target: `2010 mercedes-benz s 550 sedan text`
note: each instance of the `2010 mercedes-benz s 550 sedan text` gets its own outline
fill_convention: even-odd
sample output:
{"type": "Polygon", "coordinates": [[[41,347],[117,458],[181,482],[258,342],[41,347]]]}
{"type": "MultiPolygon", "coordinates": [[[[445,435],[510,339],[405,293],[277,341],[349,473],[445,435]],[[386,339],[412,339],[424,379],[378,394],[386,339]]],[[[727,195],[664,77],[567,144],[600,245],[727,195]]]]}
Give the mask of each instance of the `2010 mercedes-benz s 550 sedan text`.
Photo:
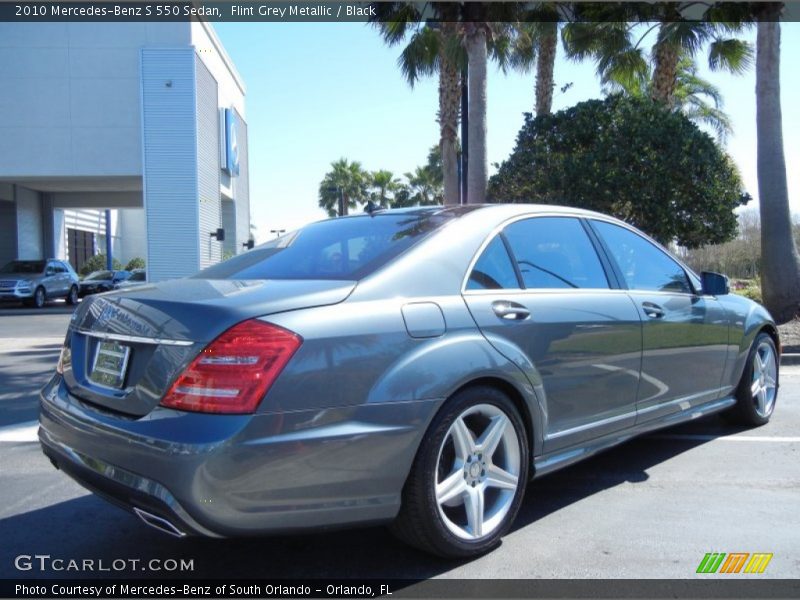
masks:
{"type": "Polygon", "coordinates": [[[168,281],[90,297],[73,314],[56,373],[41,393],[40,441],[55,465],[95,492],[135,512],[148,524],[176,535],[239,536],[384,522],[409,543],[443,556],[470,556],[492,549],[512,524],[528,482],[641,433],[720,411],[748,425],[766,424],[774,409],[778,387],[779,342],[774,322],[762,306],[729,292],[726,277],[711,273],[695,274],[649,238],[624,223],[596,213],[552,206],[491,205],[383,210],[315,223],[181,280],[168,281]]]}

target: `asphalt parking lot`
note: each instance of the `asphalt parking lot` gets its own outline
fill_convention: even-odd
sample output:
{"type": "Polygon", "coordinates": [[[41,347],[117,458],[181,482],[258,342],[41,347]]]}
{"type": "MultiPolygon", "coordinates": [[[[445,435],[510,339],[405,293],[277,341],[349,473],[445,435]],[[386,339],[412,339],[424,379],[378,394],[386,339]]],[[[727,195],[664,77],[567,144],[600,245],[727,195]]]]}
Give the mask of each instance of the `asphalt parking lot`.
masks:
{"type": "MultiPolygon", "coordinates": [[[[724,577],[694,573],[706,552],[765,552],[775,554],[764,574],[752,577],[793,578],[800,576],[800,385],[800,366],[781,369],[781,391],[772,422],[755,430],[737,430],[715,416],[644,437],[532,483],[514,528],[499,549],[482,558],[464,562],[442,561],[406,547],[380,527],[302,536],[236,540],[173,539],[145,527],[133,516],[98,499],[54,469],[36,444],[37,392],[54,368],[70,311],[57,303],[42,311],[0,309],[0,540],[0,578],[27,578],[35,575],[15,569],[16,556],[41,554],[64,559],[137,559],[146,564],[150,559],[192,559],[194,571],[183,573],[140,572],[135,569],[97,575],[208,577],[482,578],[665,578],[724,577]]],[[[87,577],[93,574],[47,571],[34,577],[87,577]]]]}

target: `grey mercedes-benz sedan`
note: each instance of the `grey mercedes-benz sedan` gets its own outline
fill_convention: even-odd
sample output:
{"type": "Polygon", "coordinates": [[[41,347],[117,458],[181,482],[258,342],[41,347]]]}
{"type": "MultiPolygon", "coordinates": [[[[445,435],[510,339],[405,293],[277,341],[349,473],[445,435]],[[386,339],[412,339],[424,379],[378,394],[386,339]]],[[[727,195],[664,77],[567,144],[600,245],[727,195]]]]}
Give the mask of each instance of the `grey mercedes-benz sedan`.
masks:
{"type": "Polygon", "coordinates": [[[779,340],[774,322],[763,306],[729,293],[726,277],[711,273],[695,274],[658,244],[625,223],[596,213],[552,206],[493,205],[387,210],[315,223],[184,279],[146,285],[86,299],[72,317],[56,373],[42,391],[39,435],[44,452],[58,467],[94,492],[138,514],[147,524],[175,535],[240,536],[386,522],[406,542],[442,556],[470,556],[492,549],[511,526],[528,482],[639,434],[721,411],[745,425],[766,424],[774,409],[778,387],[779,340]]]}

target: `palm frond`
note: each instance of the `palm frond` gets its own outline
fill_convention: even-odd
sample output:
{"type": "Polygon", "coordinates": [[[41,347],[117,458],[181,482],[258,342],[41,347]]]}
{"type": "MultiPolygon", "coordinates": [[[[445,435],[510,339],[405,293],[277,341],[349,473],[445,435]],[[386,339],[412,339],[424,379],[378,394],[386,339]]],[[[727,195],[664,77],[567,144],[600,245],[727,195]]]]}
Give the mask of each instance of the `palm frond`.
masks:
{"type": "Polygon", "coordinates": [[[723,39],[717,38],[709,45],[708,65],[713,70],[723,69],[735,74],[741,74],[745,72],[753,65],[754,57],[753,47],[750,43],[743,40],[733,38],[723,39]]]}
{"type": "Polygon", "coordinates": [[[398,65],[403,75],[412,87],[422,76],[429,76],[437,72],[439,65],[439,49],[440,41],[438,33],[432,27],[424,26],[417,29],[402,52],[398,60],[398,65]]]}

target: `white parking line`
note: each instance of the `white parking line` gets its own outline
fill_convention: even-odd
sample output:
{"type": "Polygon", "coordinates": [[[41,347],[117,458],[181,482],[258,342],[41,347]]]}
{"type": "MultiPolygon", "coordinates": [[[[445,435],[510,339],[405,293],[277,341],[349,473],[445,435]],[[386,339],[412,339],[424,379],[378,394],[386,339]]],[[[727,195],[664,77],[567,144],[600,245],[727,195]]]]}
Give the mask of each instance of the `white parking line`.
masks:
{"type": "Polygon", "coordinates": [[[49,347],[58,350],[65,340],[63,335],[58,337],[52,337],[30,338],[25,339],[17,338],[0,338],[0,354],[12,354],[19,351],[35,348],[44,349],[44,347],[49,347]]]}
{"type": "Polygon", "coordinates": [[[9,426],[0,427],[0,442],[9,442],[13,443],[28,442],[34,442],[38,441],[38,421],[30,421],[9,426]]]}
{"type": "Polygon", "coordinates": [[[719,436],[699,434],[656,434],[648,437],[659,439],[687,440],[708,441],[752,442],[773,443],[800,443],[800,437],[772,436],[719,436]]]}

